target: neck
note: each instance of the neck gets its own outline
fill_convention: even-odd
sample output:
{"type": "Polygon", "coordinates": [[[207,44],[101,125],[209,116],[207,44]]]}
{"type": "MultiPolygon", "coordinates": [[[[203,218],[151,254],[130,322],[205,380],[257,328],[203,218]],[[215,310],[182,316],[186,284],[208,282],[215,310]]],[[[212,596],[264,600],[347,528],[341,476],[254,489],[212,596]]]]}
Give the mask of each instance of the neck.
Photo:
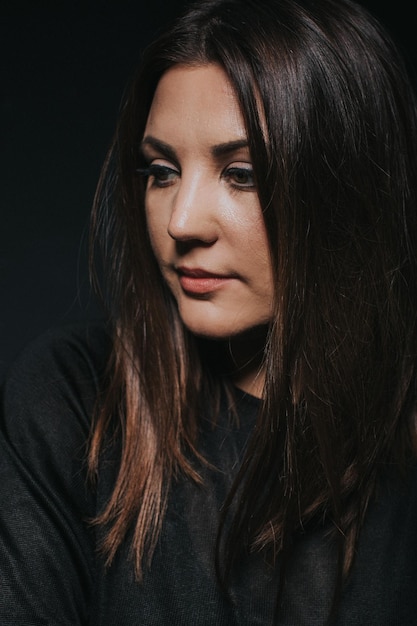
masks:
{"type": "Polygon", "coordinates": [[[241,336],[232,338],[225,344],[225,350],[228,363],[228,374],[236,387],[258,398],[262,399],[265,379],[264,353],[267,334],[267,328],[263,326],[251,330],[241,336]]]}

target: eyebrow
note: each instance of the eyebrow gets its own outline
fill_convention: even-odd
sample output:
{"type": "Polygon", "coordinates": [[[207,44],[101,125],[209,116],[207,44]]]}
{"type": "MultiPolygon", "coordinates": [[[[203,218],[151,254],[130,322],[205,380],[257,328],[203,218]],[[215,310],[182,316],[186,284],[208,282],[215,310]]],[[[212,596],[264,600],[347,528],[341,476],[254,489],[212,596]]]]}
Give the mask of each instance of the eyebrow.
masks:
{"type": "Polygon", "coordinates": [[[212,147],[211,151],[214,157],[220,157],[236,151],[242,148],[248,148],[248,142],[246,138],[245,139],[241,139],[218,144],[212,147]]]}
{"type": "Polygon", "coordinates": [[[154,137],[150,136],[145,136],[141,143],[140,148],[143,153],[145,147],[148,145],[150,146],[171,160],[177,162],[178,158],[174,149],[168,144],[154,137]]]}
{"type": "MultiPolygon", "coordinates": [[[[248,142],[246,138],[233,140],[215,145],[211,147],[211,152],[214,158],[218,158],[234,152],[243,148],[248,148],[248,142]]],[[[168,144],[152,136],[148,135],[143,140],[140,147],[143,153],[144,148],[148,145],[152,147],[156,150],[170,159],[177,162],[178,158],[174,149],[168,144]]]]}

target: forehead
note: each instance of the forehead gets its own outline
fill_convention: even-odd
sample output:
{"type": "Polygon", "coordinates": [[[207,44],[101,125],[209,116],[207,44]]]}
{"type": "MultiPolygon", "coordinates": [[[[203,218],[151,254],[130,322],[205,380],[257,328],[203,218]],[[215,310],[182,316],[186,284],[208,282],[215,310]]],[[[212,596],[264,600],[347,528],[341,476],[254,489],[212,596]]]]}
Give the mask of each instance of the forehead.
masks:
{"type": "Polygon", "coordinates": [[[159,81],[152,103],[148,117],[145,134],[169,134],[174,137],[182,135],[190,140],[216,142],[225,140],[225,136],[237,139],[247,137],[242,114],[234,91],[223,69],[214,64],[199,66],[177,65],[167,71],[159,81]]]}

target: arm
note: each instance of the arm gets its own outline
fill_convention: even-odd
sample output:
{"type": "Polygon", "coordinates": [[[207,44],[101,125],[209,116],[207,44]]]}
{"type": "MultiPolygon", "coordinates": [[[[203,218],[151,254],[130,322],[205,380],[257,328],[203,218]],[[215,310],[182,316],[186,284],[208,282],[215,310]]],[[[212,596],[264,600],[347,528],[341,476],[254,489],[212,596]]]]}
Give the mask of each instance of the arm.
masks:
{"type": "Polygon", "coordinates": [[[12,626],[47,624],[87,624],[92,603],[95,556],[94,533],[87,520],[95,514],[95,500],[86,478],[85,456],[92,411],[99,384],[97,364],[91,345],[99,340],[91,334],[90,341],[75,332],[49,334],[32,345],[14,367],[5,385],[0,440],[0,622],[12,626]]]}

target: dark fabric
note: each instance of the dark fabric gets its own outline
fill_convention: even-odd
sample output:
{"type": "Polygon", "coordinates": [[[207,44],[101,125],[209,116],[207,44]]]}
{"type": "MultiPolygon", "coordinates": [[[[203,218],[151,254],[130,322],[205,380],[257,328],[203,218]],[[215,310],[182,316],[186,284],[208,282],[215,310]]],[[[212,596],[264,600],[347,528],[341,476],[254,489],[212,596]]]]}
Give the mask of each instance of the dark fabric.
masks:
{"type": "MultiPolygon", "coordinates": [[[[88,523],[109,497],[117,466],[117,454],[107,451],[96,491],[86,479],[85,452],[95,398],[101,387],[109,341],[102,327],[88,329],[74,328],[51,332],[31,345],[10,372],[4,394],[0,459],[0,624],[9,626],[80,625],[92,626],[193,625],[271,625],[279,573],[271,569],[259,555],[244,561],[233,579],[228,599],[221,594],[214,575],[213,550],[220,508],[237,469],[245,443],[252,427],[259,401],[238,391],[239,424],[231,419],[224,404],[216,428],[201,416],[201,451],[217,470],[202,469],[204,484],[203,488],[181,480],[171,490],[168,510],[151,569],[146,571],[142,585],[134,580],[128,537],[111,568],[106,571],[97,550],[100,531],[88,523]]],[[[376,502],[372,505],[361,539],[353,573],[342,598],[337,625],[402,626],[417,624],[417,474],[413,472],[407,485],[393,479],[384,483],[376,502]]],[[[325,529],[307,533],[299,539],[290,567],[279,625],[314,626],[323,624],[332,594],[335,560],[332,544],[325,529]]]]}

